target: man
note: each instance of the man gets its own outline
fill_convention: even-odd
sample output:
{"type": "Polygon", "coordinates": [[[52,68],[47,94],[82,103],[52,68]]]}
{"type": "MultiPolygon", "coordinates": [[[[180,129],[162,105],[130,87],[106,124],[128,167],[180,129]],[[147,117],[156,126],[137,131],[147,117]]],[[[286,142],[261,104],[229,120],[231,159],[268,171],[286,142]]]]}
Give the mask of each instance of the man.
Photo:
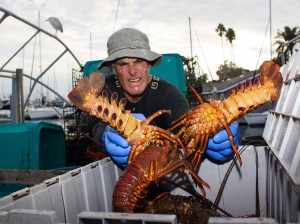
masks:
{"type": "MultiPolygon", "coordinates": [[[[112,34],[108,40],[107,45],[108,57],[101,62],[99,66],[100,71],[113,73],[106,77],[106,83],[105,88],[109,94],[117,91],[119,98],[127,98],[126,110],[130,110],[139,119],[144,119],[161,109],[172,110],[172,116],[165,114],[160,116],[153,120],[153,124],[167,130],[172,122],[191,109],[184,95],[173,85],[149,74],[150,67],[158,65],[162,58],[161,54],[151,51],[147,35],[136,29],[130,28],[124,28],[112,34]]],[[[91,124],[93,137],[98,140],[102,140],[106,150],[117,163],[126,166],[127,160],[131,147],[126,140],[120,134],[103,122],[93,117],[91,124]]],[[[220,132],[209,141],[207,153],[212,159],[219,161],[226,161],[232,158],[233,154],[226,131],[225,130],[220,132]]],[[[240,134],[237,123],[233,123],[230,127],[234,135],[235,143],[237,146],[240,134]]]]}

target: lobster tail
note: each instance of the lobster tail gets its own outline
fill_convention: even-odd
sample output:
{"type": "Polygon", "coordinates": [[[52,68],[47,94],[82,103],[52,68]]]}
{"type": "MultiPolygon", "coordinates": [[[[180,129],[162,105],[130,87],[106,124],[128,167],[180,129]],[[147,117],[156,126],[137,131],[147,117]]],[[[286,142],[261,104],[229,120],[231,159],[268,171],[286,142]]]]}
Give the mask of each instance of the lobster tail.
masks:
{"type": "Polygon", "coordinates": [[[139,207],[143,205],[141,200],[147,196],[147,189],[151,182],[146,180],[144,177],[144,168],[137,162],[131,162],[126,168],[123,175],[118,180],[114,189],[113,198],[113,207],[115,212],[123,212],[132,213],[139,207]]]}
{"type": "Polygon", "coordinates": [[[71,102],[79,108],[84,111],[87,111],[85,107],[84,106],[85,99],[86,97],[86,93],[79,89],[80,88],[77,88],[73,89],[70,93],[69,91],[68,97],[71,102]]]}
{"type": "Polygon", "coordinates": [[[90,85],[93,89],[95,92],[94,91],[95,96],[98,96],[102,90],[104,86],[105,82],[105,78],[103,74],[98,72],[94,72],[90,74],[90,85]]]}
{"type": "Polygon", "coordinates": [[[235,120],[239,117],[255,109],[260,106],[269,102],[277,100],[279,98],[282,85],[283,82],[281,73],[279,72],[280,67],[272,61],[265,61],[260,68],[260,78],[256,77],[253,82],[253,83],[249,80],[246,81],[244,85],[240,83],[235,90],[230,91],[229,97],[222,102],[219,103],[219,109],[221,108],[226,110],[229,112],[229,116],[226,115],[228,124],[229,123],[235,120]]]}
{"type": "Polygon", "coordinates": [[[278,100],[283,82],[282,74],[281,74],[279,65],[274,63],[273,61],[266,61],[261,65],[260,70],[260,74],[261,84],[265,87],[268,94],[269,101],[273,101],[278,100]]]}
{"type": "Polygon", "coordinates": [[[90,112],[90,107],[86,106],[88,99],[88,97],[96,98],[102,90],[104,86],[105,82],[105,78],[104,75],[98,72],[94,72],[90,74],[90,79],[86,77],[82,78],[83,79],[78,80],[77,87],[72,90],[68,95],[69,100],[75,105],[82,110],[86,112],[90,112]]]}

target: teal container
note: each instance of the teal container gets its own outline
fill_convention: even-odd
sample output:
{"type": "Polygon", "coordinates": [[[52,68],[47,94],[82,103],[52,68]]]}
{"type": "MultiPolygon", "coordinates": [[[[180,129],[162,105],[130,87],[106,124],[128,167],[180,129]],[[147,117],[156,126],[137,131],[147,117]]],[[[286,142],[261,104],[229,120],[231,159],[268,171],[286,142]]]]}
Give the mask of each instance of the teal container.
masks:
{"type": "MultiPolygon", "coordinates": [[[[161,63],[157,66],[153,66],[150,70],[150,74],[165,80],[173,84],[174,85],[186,95],[187,91],[185,73],[184,75],[183,62],[182,58],[179,54],[173,53],[175,54],[162,54],[163,57],[161,63]]],[[[89,77],[89,76],[92,72],[99,71],[97,67],[99,67],[98,66],[102,60],[98,60],[94,61],[88,61],[84,66],[84,71],[83,76],[85,76],[89,77]]],[[[108,73],[104,73],[105,76],[108,73]]]]}
{"type": "MultiPolygon", "coordinates": [[[[19,169],[26,170],[30,169],[37,170],[46,170],[58,168],[66,166],[66,151],[65,136],[63,128],[61,126],[45,122],[27,122],[29,123],[11,124],[0,124],[0,169],[19,169]]],[[[8,184],[0,184],[0,197],[24,187],[24,185],[8,184]]]]}

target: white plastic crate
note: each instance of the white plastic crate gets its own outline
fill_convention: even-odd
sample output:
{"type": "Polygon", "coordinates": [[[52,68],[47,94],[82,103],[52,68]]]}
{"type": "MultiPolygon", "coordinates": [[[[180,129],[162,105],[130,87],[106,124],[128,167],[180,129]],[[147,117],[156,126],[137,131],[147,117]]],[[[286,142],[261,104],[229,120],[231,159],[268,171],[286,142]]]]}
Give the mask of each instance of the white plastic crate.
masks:
{"type": "MultiPolygon", "coordinates": [[[[12,209],[21,209],[32,210],[32,212],[23,214],[22,216],[30,216],[34,221],[34,216],[32,213],[36,212],[38,214],[42,211],[54,211],[60,223],[77,223],[77,215],[82,211],[112,212],[112,197],[114,186],[121,172],[111,161],[110,159],[104,159],[98,162],[92,163],[81,168],[75,169],[64,174],[45,181],[42,183],[29,188],[27,188],[20,190],[0,199],[0,211],[7,211],[9,216],[12,209]]],[[[15,222],[7,222],[11,224],[15,222]]]]}
{"type": "Polygon", "coordinates": [[[78,215],[78,224],[115,224],[119,223],[138,224],[178,224],[177,220],[176,215],[161,215],[143,214],[139,214],[117,213],[89,212],[83,212],[78,215]]]}
{"type": "Polygon", "coordinates": [[[214,218],[210,218],[208,224],[279,224],[274,219],[268,218],[218,218],[212,217],[214,218]]]}
{"type": "MultiPolygon", "coordinates": [[[[101,223],[116,223],[119,221],[131,223],[135,219],[137,223],[177,223],[173,216],[142,214],[133,214],[121,215],[113,212],[112,205],[112,195],[115,184],[122,171],[108,158],[71,171],[43,182],[30,188],[26,188],[22,190],[0,199],[0,212],[0,223],[11,223],[16,218],[24,220],[32,220],[34,224],[36,214],[41,220],[43,217],[43,223],[101,223]]],[[[253,146],[245,146],[245,150],[241,155],[244,163],[241,168],[235,165],[225,186],[219,205],[223,209],[234,216],[243,216],[255,213],[256,195],[259,194],[259,203],[263,215],[266,207],[266,162],[268,158],[268,152],[265,147],[254,148],[253,146]],[[258,168],[260,175],[256,177],[256,163],[260,164],[258,168]],[[256,183],[261,187],[256,191],[256,183]]],[[[230,164],[217,165],[206,160],[201,166],[200,172],[200,176],[210,184],[211,190],[207,190],[207,198],[213,202],[218,192],[222,181],[230,164]]],[[[180,188],[184,185],[194,187],[193,182],[187,174],[178,172],[175,175],[181,186],[176,186],[169,183],[171,194],[190,195],[186,191],[180,188]]],[[[176,182],[173,175],[169,176],[176,182]]],[[[197,187],[195,191],[200,191],[197,187]]]]}
{"type": "Polygon", "coordinates": [[[281,223],[294,222],[300,223],[300,145],[299,141],[300,135],[300,66],[300,43],[297,43],[293,50],[293,55],[289,63],[281,68],[284,80],[284,84],[282,88],[282,92],[276,106],[275,111],[270,111],[264,131],[263,136],[270,147],[272,152],[269,156],[268,161],[269,172],[268,175],[268,206],[267,215],[276,219],[281,223]]]}
{"type": "Polygon", "coordinates": [[[263,135],[268,144],[290,177],[296,185],[300,186],[300,174],[299,170],[300,166],[300,145],[299,141],[300,137],[300,82],[300,53],[298,53],[300,49],[300,43],[295,45],[293,56],[289,64],[282,67],[283,76],[285,82],[282,88],[282,93],[277,103],[275,111],[270,112],[263,135]]]}

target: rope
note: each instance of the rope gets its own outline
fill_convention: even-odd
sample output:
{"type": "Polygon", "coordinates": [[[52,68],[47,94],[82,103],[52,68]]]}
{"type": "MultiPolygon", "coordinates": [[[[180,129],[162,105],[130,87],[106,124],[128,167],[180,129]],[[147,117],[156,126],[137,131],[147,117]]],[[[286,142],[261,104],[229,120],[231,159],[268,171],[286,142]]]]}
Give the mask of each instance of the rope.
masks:
{"type": "Polygon", "coordinates": [[[192,26],[194,30],[195,36],[196,34],[197,41],[200,47],[201,52],[203,56],[205,62],[208,69],[209,74],[211,78],[212,81],[213,79],[213,78],[209,67],[205,56],[200,42],[198,36],[194,27],[192,23],[192,26]]]}
{"type": "Polygon", "coordinates": [[[253,81],[254,81],[258,65],[260,56],[261,56],[261,54],[264,42],[267,32],[270,21],[270,18],[269,18],[265,32],[262,44],[260,50],[257,62],[255,68],[255,70],[253,76],[253,81]]]}
{"type": "Polygon", "coordinates": [[[117,20],[118,12],[120,1],[121,0],[118,0],[118,2],[116,14],[114,24],[113,33],[115,30],[116,22],[117,20]]]}

